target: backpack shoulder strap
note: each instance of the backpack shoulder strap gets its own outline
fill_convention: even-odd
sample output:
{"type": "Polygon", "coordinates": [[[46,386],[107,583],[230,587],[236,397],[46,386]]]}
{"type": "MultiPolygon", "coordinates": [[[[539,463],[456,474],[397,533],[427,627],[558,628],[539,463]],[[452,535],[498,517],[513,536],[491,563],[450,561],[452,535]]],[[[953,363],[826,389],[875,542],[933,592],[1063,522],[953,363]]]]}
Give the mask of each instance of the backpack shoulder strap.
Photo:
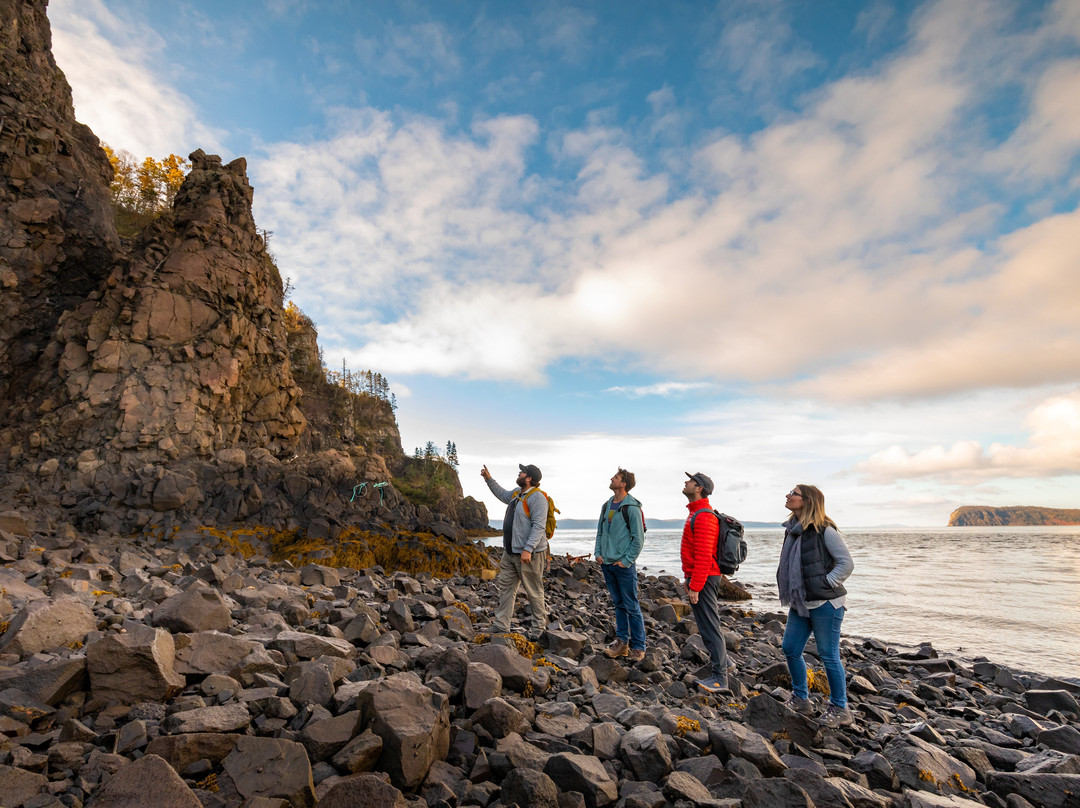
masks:
{"type": "Polygon", "coordinates": [[[699,510],[692,514],[690,518],[690,522],[691,532],[693,529],[694,523],[699,515],[703,513],[710,513],[717,518],[719,526],[722,532],[723,526],[723,520],[719,512],[714,509],[710,509],[706,510],[699,510]]]}

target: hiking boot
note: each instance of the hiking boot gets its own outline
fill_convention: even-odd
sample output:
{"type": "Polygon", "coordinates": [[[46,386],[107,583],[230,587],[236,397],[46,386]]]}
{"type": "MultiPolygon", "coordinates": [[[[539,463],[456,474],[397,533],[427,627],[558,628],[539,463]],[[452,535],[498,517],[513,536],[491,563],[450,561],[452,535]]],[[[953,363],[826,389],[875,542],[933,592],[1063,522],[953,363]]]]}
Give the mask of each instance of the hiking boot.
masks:
{"type": "Polygon", "coordinates": [[[728,690],[728,686],[726,677],[711,676],[705,679],[699,679],[695,681],[696,685],[710,693],[717,693],[728,690]]]}
{"type": "Polygon", "coordinates": [[[629,648],[627,643],[620,639],[616,639],[608,648],[604,650],[604,655],[609,658],[613,659],[629,655],[629,648]]]}
{"type": "Polygon", "coordinates": [[[789,708],[800,715],[812,717],[817,713],[813,703],[810,699],[805,699],[794,696],[788,702],[789,708]]]}
{"type": "Polygon", "coordinates": [[[818,719],[819,725],[832,728],[838,728],[844,726],[848,726],[853,724],[853,716],[849,709],[836,706],[830,703],[823,714],[818,719]]]}
{"type": "Polygon", "coordinates": [[[644,659],[645,655],[645,649],[631,649],[629,652],[629,660],[632,662],[638,662],[644,659]]]}

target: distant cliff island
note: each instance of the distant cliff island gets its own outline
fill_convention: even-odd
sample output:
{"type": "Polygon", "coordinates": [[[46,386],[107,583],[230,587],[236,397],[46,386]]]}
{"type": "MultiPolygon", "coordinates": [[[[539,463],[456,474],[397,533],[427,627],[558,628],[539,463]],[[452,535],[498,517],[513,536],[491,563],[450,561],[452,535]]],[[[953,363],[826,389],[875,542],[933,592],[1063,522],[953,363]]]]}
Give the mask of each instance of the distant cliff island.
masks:
{"type": "Polygon", "coordinates": [[[972,506],[962,506],[952,513],[949,520],[949,526],[1061,526],[1080,525],[1080,509],[1066,509],[1029,506],[996,507],[972,506]]]}

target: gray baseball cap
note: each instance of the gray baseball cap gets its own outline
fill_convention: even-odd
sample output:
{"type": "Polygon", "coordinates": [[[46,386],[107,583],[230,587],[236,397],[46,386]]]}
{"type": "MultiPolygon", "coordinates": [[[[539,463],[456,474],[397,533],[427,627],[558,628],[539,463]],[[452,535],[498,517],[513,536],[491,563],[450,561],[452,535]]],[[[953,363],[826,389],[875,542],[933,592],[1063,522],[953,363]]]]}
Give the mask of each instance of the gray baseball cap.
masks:
{"type": "Polygon", "coordinates": [[[714,484],[711,478],[700,472],[692,474],[688,472],[684,472],[686,476],[702,487],[705,496],[711,495],[714,490],[714,484]]]}
{"type": "Polygon", "coordinates": [[[527,465],[519,464],[519,469],[529,477],[530,477],[534,485],[538,485],[542,477],[542,474],[540,470],[537,466],[531,464],[527,465]]]}

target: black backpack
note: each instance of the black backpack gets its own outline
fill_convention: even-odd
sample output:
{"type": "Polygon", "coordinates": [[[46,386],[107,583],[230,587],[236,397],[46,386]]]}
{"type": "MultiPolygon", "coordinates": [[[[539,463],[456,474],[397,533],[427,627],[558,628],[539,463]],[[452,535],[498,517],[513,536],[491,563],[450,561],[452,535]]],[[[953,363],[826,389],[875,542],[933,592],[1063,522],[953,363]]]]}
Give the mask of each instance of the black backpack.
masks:
{"type": "MultiPolygon", "coordinates": [[[[629,533],[631,529],[629,511],[629,505],[628,507],[619,509],[622,514],[626,524],[629,533]]],[[[639,512],[641,513],[642,531],[644,535],[647,531],[647,527],[644,516],[642,504],[638,501],[639,512]]]]}
{"type": "MultiPolygon", "coordinates": [[[[714,510],[709,510],[718,520],[720,527],[716,550],[716,561],[722,573],[728,575],[733,574],[747,557],[748,547],[744,537],[744,528],[741,522],[730,516],[714,510]]],[[[692,532],[694,520],[705,510],[698,510],[691,516],[690,527],[692,532]]]]}

